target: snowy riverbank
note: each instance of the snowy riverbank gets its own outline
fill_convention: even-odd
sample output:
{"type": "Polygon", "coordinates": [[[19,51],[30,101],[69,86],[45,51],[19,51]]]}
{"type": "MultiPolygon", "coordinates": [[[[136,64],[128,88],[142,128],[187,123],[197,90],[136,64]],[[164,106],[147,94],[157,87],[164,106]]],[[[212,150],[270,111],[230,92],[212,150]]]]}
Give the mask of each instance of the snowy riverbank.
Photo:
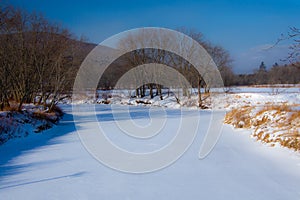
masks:
{"type": "Polygon", "coordinates": [[[62,117],[63,113],[57,106],[53,112],[49,113],[45,110],[44,110],[42,106],[37,106],[29,104],[24,105],[22,111],[15,111],[13,110],[0,112],[0,145],[12,139],[18,138],[22,138],[26,137],[30,134],[35,133],[40,133],[46,130],[51,128],[58,123],[59,119],[62,117]]]}

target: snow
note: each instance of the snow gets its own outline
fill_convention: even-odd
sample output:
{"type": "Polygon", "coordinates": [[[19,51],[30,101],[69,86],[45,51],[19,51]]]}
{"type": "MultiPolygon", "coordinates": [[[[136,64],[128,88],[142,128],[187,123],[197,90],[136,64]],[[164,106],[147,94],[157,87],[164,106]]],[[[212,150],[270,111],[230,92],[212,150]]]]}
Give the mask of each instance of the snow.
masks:
{"type": "Polygon", "coordinates": [[[300,94],[299,92],[274,94],[259,92],[261,93],[254,93],[242,92],[240,93],[232,93],[224,95],[221,95],[213,100],[215,105],[219,105],[215,108],[230,110],[234,108],[236,108],[246,106],[253,106],[262,107],[267,104],[281,104],[286,103],[284,104],[289,105],[298,104],[300,101],[300,94]]]}
{"type": "MultiPolygon", "coordinates": [[[[163,113],[169,123],[165,128],[172,130],[173,125],[177,125],[181,117],[200,117],[200,123],[199,130],[194,142],[181,158],[170,166],[156,172],[141,174],[133,174],[120,172],[105,166],[97,161],[83,146],[76,132],[70,105],[61,105],[67,113],[57,126],[38,135],[29,135],[26,139],[12,140],[0,146],[0,199],[126,199],[232,199],[244,200],[251,199],[260,200],[273,199],[300,199],[299,183],[300,179],[300,157],[298,153],[286,149],[269,147],[249,139],[250,130],[234,130],[230,125],[224,125],[221,137],[213,150],[206,158],[199,160],[198,156],[200,145],[203,141],[204,133],[208,129],[212,110],[201,111],[194,109],[188,109],[181,113],[176,109],[167,108],[163,111],[159,108],[151,107],[151,110],[163,113]]],[[[161,147],[171,138],[173,131],[165,131],[169,134],[159,134],[150,140],[134,141],[128,142],[132,138],[125,136],[120,130],[115,128],[115,119],[111,111],[111,105],[95,105],[98,117],[102,124],[102,129],[115,131],[109,136],[116,144],[134,151],[150,151],[161,147]]],[[[132,106],[131,115],[122,115],[118,120],[129,121],[131,116],[134,121],[142,126],[149,123],[149,115],[153,118],[160,118],[162,114],[149,113],[150,107],[144,106],[132,106]]],[[[255,94],[248,99],[243,95],[242,99],[251,103],[263,97],[255,94]]],[[[119,105],[114,108],[117,113],[124,113],[128,107],[119,105]]],[[[218,100],[225,108],[227,103],[223,100],[218,100]]],[[[281,100],[290,100],[284,94],[281,100]]],[[[221,125],[220,122],[214,122],[214,126],[221,125]]],[[[80,116],[86,119],[90,116],[80,116]]],[[[218,116],[223,112],[216,112],[218,116]]],[[[83,112],[86,106],[82,105],[83,112]]]]}

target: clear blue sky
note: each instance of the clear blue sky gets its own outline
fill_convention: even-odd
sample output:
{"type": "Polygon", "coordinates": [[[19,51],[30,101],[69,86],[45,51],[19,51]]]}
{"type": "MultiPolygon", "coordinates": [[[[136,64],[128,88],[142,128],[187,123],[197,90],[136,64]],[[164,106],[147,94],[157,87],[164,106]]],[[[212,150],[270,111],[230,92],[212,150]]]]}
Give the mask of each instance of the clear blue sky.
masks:
{"type": "Polygon", "coordinates": [[[261,61],[265,61],[266,65],[270,66],[276,62],[280,63],[280,59],[285,58],[287,53],[287,45],[281,44],[270,50],[264,50],[269,46],[275,43],[282,33],[286,33],[291,26],[300,27],[300,0],[251,0],[185,0],[181,1],[175,0],[134,0],[130,1],[106,0],[65,1],[61,0],[5,0],[12,4],[30,11],[36,11],[44,14],[49,20],[58,22],[70,29],[77,36],[83,35],[87,37],[90,42],[99,43],[110,36],[129,29],[148,26],[163,27],[174,29],[181,27],[193,28],[203,33],[206,39],[215,44],[221,45],[229,51],[234,60],[233,65],[234,71],[238,73],[247,73],[258,67],[261,61]]]}

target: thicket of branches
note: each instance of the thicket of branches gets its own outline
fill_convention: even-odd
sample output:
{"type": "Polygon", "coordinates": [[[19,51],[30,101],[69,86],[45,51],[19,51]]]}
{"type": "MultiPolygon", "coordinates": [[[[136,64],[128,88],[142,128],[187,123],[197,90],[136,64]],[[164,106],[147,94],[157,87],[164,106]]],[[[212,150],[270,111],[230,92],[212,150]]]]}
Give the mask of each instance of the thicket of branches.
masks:
{"type": "MultiPolygon", "coordinates": [[[[106,71],[101,79],[99,84],[99,88],[104,89],[108,89],[113,88],[117,80],[127,71],[139,65],[147,63],[160,63],[165,64],[176,69],[185,76],[192,86],[196,87],[198,84],[198,73],[196,69],[189,63],[182,58],[172,53],[157,49],[139,49],[126,54],[117,59],[106,71]]],[[[234,80],[234,74],[231,66],[232,60],[229,53],[222,46],[214,45],[208,41],[204,40],[202,33],[192,29],[181,28],[177,30],[186,34],[202,45],[211,56],[216,64],[221,74],[225,86],[231,85],[234,80]]],[[[132,38],[129,36],[123,39],[121,46],[140,46],[143,44],[137,44],[142,42],[132,38]]]]}
{"type": "Polygon", "coordinates": [[[10,106],[10,102],[14,101],[18,103],[18,110],[21,110],[24,103],[33,103],[42,104],[48,107],[50,111],[62,96],[61,94],[67,95],[71,90],[76,73],[81,61],[84,57],[81,51],[79,44],[68,30],[56,24],[50,23],[41,15],[34,13],[28,13],[22,10],[9,6],[0,6],[0,110],[10,106]]]}

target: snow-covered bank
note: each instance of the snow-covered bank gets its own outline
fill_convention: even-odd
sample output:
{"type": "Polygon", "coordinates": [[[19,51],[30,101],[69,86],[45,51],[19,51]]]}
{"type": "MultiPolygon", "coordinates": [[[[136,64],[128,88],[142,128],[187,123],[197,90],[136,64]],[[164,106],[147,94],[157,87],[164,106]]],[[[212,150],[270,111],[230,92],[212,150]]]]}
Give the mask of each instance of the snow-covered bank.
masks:
{"type": "MultiPolygon", "coordinates": [[[[198,159],[199,146],[203,140],[204,134],[208,127],[211,116],[211,111],[190,110],[183,113],[183,116],[172,110],[167,115],[170,125],[167,130],[168,134],[159,134],[160,138],[153,138],[149,141],[141,140],[141,145],[131,145],[130,141],[132,138],[126,137],[117,126],[109,105],[96,105],[96,115],[102,123],[102,127],[107,133],[115,144],[129,150],[150,151],[159,147],[159,142],[163,144],[168,141],[168,137],[176,133],[172,131],[172,125],[177,125],[181,117],[190,116],[196,113],[200,113],[200,121],[199,133],[189,150],[174,164],[158,172],[137,175],[124,173],[106,167],[93,158],[85,149],[77,136],[72,117],[70,105],[63,107],[67,114],[58,125],[51,129],[47,130],[47,134],[40,136],[30,136],[27,141],[13,140],[8,142],[0,147],[0,199],[109,199],[113,200],[126,199],[138,200],[143,199],[209,199],[216,200],[220,199],[245,200],[279,200],[283,199],[296,200],[300,198],[299,186],[300,178],[300,159],[299,155],[281,148],[269,148],[259,143],[249,140],[249,130],[234,130],[228,125],[224,125],[221,137],[212,152],[203,160],[198,159]]],[[[131,107],[134,112],[134,120],[138,123],[148,124],[149,118],[149,107],[131,107]]],[[[122,114],[127,107],[118,105],[115,110],[122,114]]],[[[126,121],[131,119],[124,116],[121,120],[126,121]]],[[[151,117],[160,117],[158,114],[151,117]]],[[[80,116],[84,119],[89,116],[80,116]]],[[[84,112],[84,104],[82,108],[84,112]]]]}
{"type": "Polygon", "coordinates": [[[300,147],[300,90],[299,85],[296,87],[268,88],[264,87],[241,87],[234,89],[232,93],[227,95],[225,99],[215,99],[215,103],[219,104],[221,109],[223,108],[228,111],[225,118],[225,123],[230,124],[236,128],[240,128],[249,129],[251,132],[251,137],[262,142],[272,147],[276,146],[287,147],[294,150],[299,151],[300,147]]]}
{"type": "Polygon", "coordinates": [[[272,147],[278,145],[292,149],[296,151],[300,151],[300,113],[299,104],[275,103],[271,103],[258,106],[246,106],[235,108],[228,112],[225,117],[225,123],[233,125],[236,128],[244,128],[252,130],[251,136],[256,139],[266,144],[268,144],[272,147]]]}
{"type": "Polygon", "coordinates": [[[44,110],[42,106],[36,106],[28,104],[29,105],[25,105],[21,112],[15,111],[6,111],[0,112],[0,145],[6,142],[11,139],[27,137],[30,134],[35,133],[39,133],[52,127],[58,122],[60,118],[63,114],[61,110],[57,107],[53,112],[49,113],[44,110]]]}

